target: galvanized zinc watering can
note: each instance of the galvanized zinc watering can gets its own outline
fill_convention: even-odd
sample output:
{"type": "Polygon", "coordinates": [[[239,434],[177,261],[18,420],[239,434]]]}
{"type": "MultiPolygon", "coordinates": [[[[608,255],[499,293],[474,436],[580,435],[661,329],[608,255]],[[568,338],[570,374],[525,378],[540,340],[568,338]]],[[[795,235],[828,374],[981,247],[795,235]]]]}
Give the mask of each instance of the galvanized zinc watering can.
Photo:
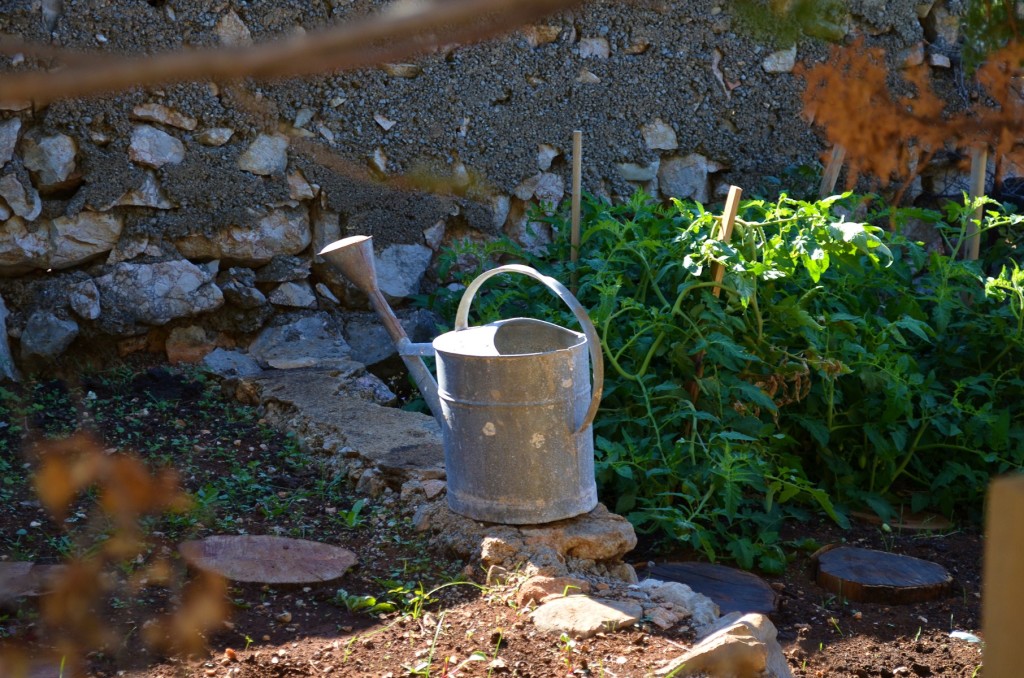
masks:
{"type": "Polygon", "coordinates": [[[371,238],[355,235],[330,244],[319,253],[368,296],[442,430],[450,509],[479,521],[514,524],[546,523],[586,513],[596,507],[592,423],[600,402],[603,382],[603,360],[596,330],[580,303],[560,282],[524,265],[506,265],[484,272],[468,286],[457,310],[454,329],[438,337],[430,344],[412,344],[377,285],[371,238]],[[484,282],[501,273],[520,273],[542,282],[569,306],[583,329],[582,333],[540,320],[516,317],[470,328],[467,318],[474,296],[484,282]],[[435,355],[437,367],[436,383],[422,359],[424,355],[435,355]]]}

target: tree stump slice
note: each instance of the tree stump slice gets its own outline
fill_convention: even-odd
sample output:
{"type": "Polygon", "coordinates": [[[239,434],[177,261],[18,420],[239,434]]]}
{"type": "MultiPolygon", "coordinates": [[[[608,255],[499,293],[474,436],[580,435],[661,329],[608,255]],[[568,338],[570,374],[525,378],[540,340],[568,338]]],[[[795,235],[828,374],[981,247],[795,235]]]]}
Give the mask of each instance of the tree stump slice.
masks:
{"type": "MultiPolygon", "coordinates": [[[[895,530],[924,531],[950,531],[954,526],[951,521],[941,515],[932,513],[917,513],[900,511],[888,524],[895,530]]],[[[880,525],[884,522],[877,514],[865,512],[851,511],[851,516],[871,524],[880,525]]]]}
{"type": "Polygon", "coordinates": [[[50,590],[52,583],[64,573],[65,567],[61,565],[42,565],[31,562],[0,562],[0,604],[12,602],[22,598],[38,597],[50,590]]]}
{"type": "Polygon", "coordinates": [[[896,604],[907,604],[934,600],[948,593],[952,585],[952,577],[942,566],[932,562],[912,557],[863,548],[840,546],[821,553],[817,560],[816,582],[823,588],[853,602],[896,604]]]}
{"type": "Polygon", "coordinates": [[[189,565],[199,570],[220,575],[232,581],[274,584],[304,584],[324,582],[339,578],[357,561],[356,556],[348,549],[306,540],[262,535],[218,535],[199,540],[185,542],[179,545],[179,551],[189,565]]]}
{"type": "Polygon", "coordinates": [[[722,614],[737,611],[744,613],[758,612],[767,614],[777,609],[777,594],[768,583],[758,576],[751,573],[720,565],[700,562],[681,562],[654,565],[647,569],[653,579],[683,583],[696,592],[705,595],[717,604],[722,614]]]}

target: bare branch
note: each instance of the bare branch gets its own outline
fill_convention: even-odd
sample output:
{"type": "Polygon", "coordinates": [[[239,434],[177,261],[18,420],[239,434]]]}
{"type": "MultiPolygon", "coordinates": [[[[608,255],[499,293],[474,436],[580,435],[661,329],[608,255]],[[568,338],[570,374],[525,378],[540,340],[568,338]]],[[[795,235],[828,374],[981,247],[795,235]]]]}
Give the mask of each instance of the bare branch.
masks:
{"type": "Polygon", "coordinates": [[[215,48],[130,59],[29,44],[14,38],[0,39],[0,53],[24,55],[59,61],[67,67],[49,72],[28,72],[0,77],[0,101],[31,100],[40,104],[58,99],[102,94],[137,86],[149,86],[174,82],[208,80],[223,81],[251,77],[262,79],[303,75],[338,70],[350,70],[418,56],[446,45],[476,42],[579,4],[579,0],[447,0],[419,5],[412,13],[390,12],[315,33],[247,48],[215,48]]]}

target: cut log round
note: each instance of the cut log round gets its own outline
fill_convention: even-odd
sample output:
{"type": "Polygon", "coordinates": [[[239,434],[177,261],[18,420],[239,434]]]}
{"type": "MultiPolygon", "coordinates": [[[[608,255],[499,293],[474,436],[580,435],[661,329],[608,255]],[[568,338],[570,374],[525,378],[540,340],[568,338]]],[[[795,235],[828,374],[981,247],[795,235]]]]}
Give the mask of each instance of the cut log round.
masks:
{"type": "Polygon", "coordinates": [[[324,582],[339,578],[357,561],[355,555],[347,549],[311,541],[273,536],[249,535],[221,535],[179,544],[179,551],[190,567],[220,575],[232,581],[274,584],[304,584],[324,582]]]}
{"type": "Polygon", "coordinates": [[[842,598],[857,602],[895,604],[906,604],[934,600],[948,593],[952,585],[952,577],[942,566],[932,562],[908,556],[855,547],[840,546],[821,553],[818,558],[816,580],[819,585],[842,598]]]}
{"type": "MultiPolygon", "coordinates": [[[[898,511],[896,517],[888,523],[893,530],[926,531],[949,531],[955,526],[946,518],[938,514],[930,513],[918,513],[898,511]]],[[[850,515],[871,524],[881,525],[885,522],[875,513],[852,511],[850,515]]]]}
{"type": "Polygon", "coordinates": [[[679,582],[685,584],[695,591],[708,597],[718,605],[722,614],[737,611],[744,613],[758,612],[768,614],[777,608],[777,594],[766,581],[751,573],[720,565],[700,562],[680,562],[654,565],[648,569],[650,577],[658,580],[679,582]]]}
{"type": "Polygon", "coordinates": [[[0,562],[0,604],[9,603],[22,598],[39,597],[50,589],[54,581],[64,573],[65,569],[63,565],[42,565],[31,562],[0,562]]]}

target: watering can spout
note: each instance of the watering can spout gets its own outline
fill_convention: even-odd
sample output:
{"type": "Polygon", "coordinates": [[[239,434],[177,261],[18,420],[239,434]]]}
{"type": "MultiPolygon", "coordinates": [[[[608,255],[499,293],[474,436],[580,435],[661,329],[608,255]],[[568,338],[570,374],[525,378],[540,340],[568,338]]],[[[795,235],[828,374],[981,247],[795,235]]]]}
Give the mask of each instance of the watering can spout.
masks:
{"type": "Polygon", "coordinates": [[[438,395],[438,385],[420,355],[433,355],[433,349],[420,351],[418,345],[413,344],[380,289],[376,274],[372,240],[370,236],[357,235],[338,240],[326,246],[319,254],[339,271],[361,291],[367,295],[375,311],[378,315],[438,424],[443,426],[443,415],[438,395]]]}

